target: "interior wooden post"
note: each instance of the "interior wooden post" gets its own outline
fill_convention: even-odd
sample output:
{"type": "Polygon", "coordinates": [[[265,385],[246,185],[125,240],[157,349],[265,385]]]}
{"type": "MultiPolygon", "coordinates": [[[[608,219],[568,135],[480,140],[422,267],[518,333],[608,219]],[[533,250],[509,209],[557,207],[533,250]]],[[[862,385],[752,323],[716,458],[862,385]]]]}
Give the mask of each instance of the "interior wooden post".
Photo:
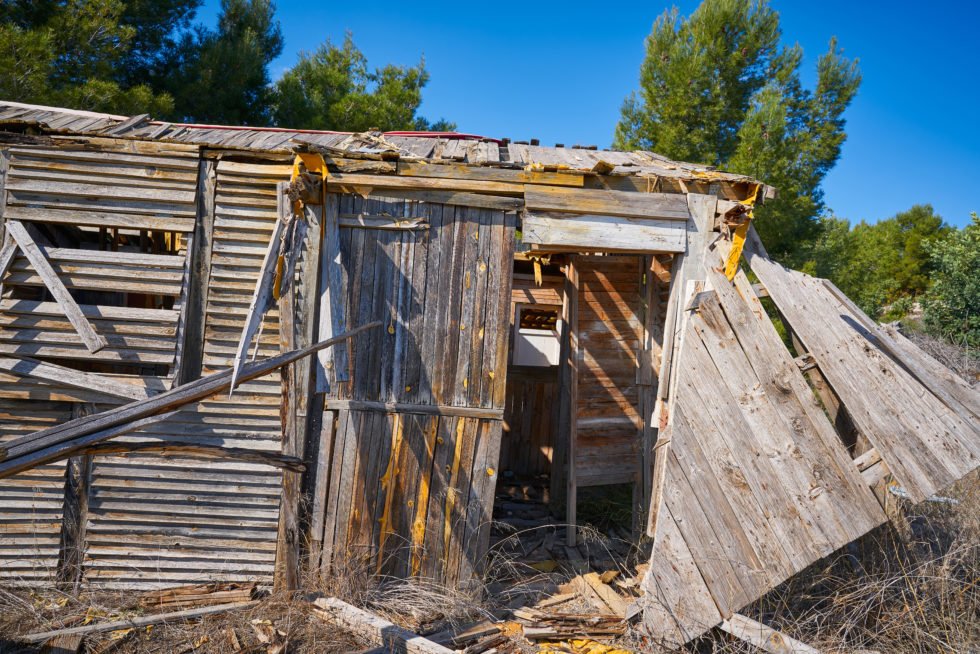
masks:
{"type": "Polygon", "coordinates": [[[178,343],[179,359],[175,373],[175,384],[180,385],[199,378],[202,374],[206,309],[211,269],[211,260],[215,214],[216,160],[201,157],[199,164],[196,197],[196,218],[194,231],[189,237],[181,311],[180,322],[182,333],[178,343]]]}
{"type": "MultiPolygon", "coordinates": [[[[308,224],[307,236],[302,245],[297,280],[289,280],[289,285],[279,300],[279,324],[281,350],[287,351],[312,344],[317,320],[317,294],[319,275],[322,205],[306,205],[304,209],[304,217],[295,216],[293,220],[305,219],[308,224]]],[[[305,460],[313,410],[318,411],[323,407],[310,408],[313,401],[314,367],[308,356],[282,369],[283,387],[281,413],[283,424],[282,453],[305,460]]],[[[303,481],[302,473],[283,471],[274,583],[277,590],[292,590],[299,587],[302,509],[301,504],[303,481]]],[[[287,198],[280,203],[280,211],[293,211],[287,198]]],[[[279,192],[284,194],[288,184],[280,183],[279,192]]]]}
{"type": "MultiPolygon", "coordinates": [[[[88,519],[89,496],[92,468],[92,457],[88,455],[72,456],[66,463],[64,497],[61,532],[58,560],[55,577],[59,585],[65,590],[74,594],[78,592],[82,581],[86,530],[88,519]]],[[[74,403],[72,407],[72,419],[80,418],[97,412],[94,404],[74,403]]]]}

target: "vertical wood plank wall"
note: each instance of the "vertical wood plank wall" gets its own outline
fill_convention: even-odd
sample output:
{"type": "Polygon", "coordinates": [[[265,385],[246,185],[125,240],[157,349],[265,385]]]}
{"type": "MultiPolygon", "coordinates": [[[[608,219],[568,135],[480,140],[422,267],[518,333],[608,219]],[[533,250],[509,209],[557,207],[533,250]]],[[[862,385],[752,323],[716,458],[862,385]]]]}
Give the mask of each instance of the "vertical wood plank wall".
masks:
{"type": "Polygon", "coordinates": [[[363,214],[399,218],[424,218],[428,230],[341,228],[341,253],[349,327],[380,319],[383,327],[356,337],[352,342],[350,382],[331,380],[324,423],[335,421],[330,456],[329,484],[322,484],[326,497],[312,500],[324,506],[323,571],[346,569],[404,576],[419,575],[443,582],[465,584],[481,566],[489,540],[489,527],[498,462],[504,401],[515,214],[460,206],[369,199],[344,194],[339,200],[340,217],[363,214]],[[398,402],[397,411],[385,411],[367,403],[398,402]]]}
{"type": "Polygon", "coordinates": [[[578,324],[579,348],[578,399],[576,410],[576,441],[574,449],[575,484],[579,487],[610,484],[633,483],[639,481],[641,419],[637,375],[643,320],[640,289],[643,272],[643,257],[638,255],[576,256],[576,264],[579,276],[578,324]]]}
{"type": "MultiPolygon", "coordinates": [[[[504,426],[501,444],[500,471],[517,479],[526,479],[551,473],[554,450],[553,440],[557,432],[556,411],[558,402],[559,374],[558,366],[548,367],[516,367],[510,359],[508,366],[504,426]]],[[[540,287],[532,279],[515,275],[513,282],[509,339],[514,339],[514,323],[517,305],[544,305],[557,308],[560,314],[562,302],[561,295],[562,280],[558,278],[544,279],[540,287]]]]}

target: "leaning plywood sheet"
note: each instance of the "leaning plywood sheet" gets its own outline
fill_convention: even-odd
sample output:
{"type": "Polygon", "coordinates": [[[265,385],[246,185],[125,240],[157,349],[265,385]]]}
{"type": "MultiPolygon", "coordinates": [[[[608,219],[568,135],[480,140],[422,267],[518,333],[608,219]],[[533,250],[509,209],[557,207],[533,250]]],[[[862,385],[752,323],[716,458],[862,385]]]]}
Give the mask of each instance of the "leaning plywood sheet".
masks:
{"type": "MultiPolygon", "coordinates": [[[[661,534],[661,519],[674,522],[721,617],[727,618],[786,579],[882,523],[886,517],[823,412],[819,409],[802,375],[743,278],[738,289],[715,270],[708,270],[708,285],[717,290],[701,294],[684,318],[681,345],[674,364],[678,366],[675,404],[668,422],[672,446],[667,455],[665,490],[651,564],[651,575],[666,574],[663,568],[675,565],[661,534]]],[[[670,629],[661,610],[647,610],[647,624],[655,634],[670,629]]],[[[694,621],[683,624],[685,635],[692,637],[702,632],[694,621]]]]}
{"type": "Polygon", "coordinates": [[[785,268],[767,258],[757,237],[752,233],[747,259],[791,328],[813,356],[819,368],[842,401],[860,431],[869,439],[899,482],[916,502],[923,500],[980,466],[980,415],[977,411],[978,394],[927,356],[878,327],[852,303],[821,280],[785,268]]]}

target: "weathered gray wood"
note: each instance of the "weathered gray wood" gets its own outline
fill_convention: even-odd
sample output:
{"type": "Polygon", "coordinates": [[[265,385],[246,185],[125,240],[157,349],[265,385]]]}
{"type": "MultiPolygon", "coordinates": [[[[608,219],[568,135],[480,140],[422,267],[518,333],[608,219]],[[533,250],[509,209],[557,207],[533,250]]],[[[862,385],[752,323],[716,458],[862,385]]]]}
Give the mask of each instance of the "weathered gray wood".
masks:
{"type": "Polygon", "coordinates": [[[664,334],[664,346],[658,378],[657,400],[650,420],[660,430],[654,447],[651,480],[652,491],[648,511],[647,532],[652,538],[657,532],[656,521],[662,502],[663,488],[666,478],[667,454],[670,448],[670,408],[673,401],[672,388],[677,373],[673,361],[675,356],[679,356],[685,327],[684,310],[698,283],[706,278],[706,256],[718,198],[711,196],[688,194],[686,200],[691,220],[686,221],[687,236],[685,253],[675,255],[671,271],[670,288],[664,334]]]}
{"type": "Polygon", "coordinates": [[[482,208],[507,211],[517,211],[524,207],[524,203],[521,198],[446,190],[423,190],[384,188],[376,188],[366,189],[360,188],[360,192],[372,197],[395,198],[411,201],[463,206],[473,208],[482,208]]]}
{"type": "Polygon", "coordinates": [[[258,604],[257,600],[196,608],[179,611],[121,620],[97,623],[63,629],[31,634],[20,637],[25,641],[34,643],[43,642],[51,638],[65,635],[98,633],[122,629],[137,628],[169,621],[185,621],[207,615],[241,609],[258,604]]]}
{"type": "Polygon", "coordinates": [[[823,280],[824,284],[830,291],[875,338],[880,346],[900,365],[948,407],[969,423],[980,424],[980,393],[953,372],[938,362],[902,335],[893,327],[880,325],[866,315],[829,280],[823,280]]]}
{"type": "Polygon", "coordinates": [[[341,409],[390,413],[412,413],[426,415],[457,416],[470,418],[503,419],[503,410],[501,409],[466,406],[438,405],[360,400],[328,399],[325,402],[325,409],[341,409]]]}
{"type": "MultiPolygon", "coordinates": [[[[226,390],[231,386],[232,370],[210,375],[144,400],[125,405],[90,417],[71,421],[62,425],[24,436],[8,442],[6,457],[0,457],[0,480],[16,473],[71,454],[73,448],[78,450],[116,435],[107,431],[119,427],[133,426],[133,422],[154,416],[226,390]]],[[[381,324],[377,321],[357,327],[328,341],[323,341],[308,347],[245,365],[238,379],[239,383],[263,376],[289,363],[381,324]]]]}
{"type": "Polygon", "coordinates": [[[821,654],[819,650],[794,639],[774,629],[740,614],[736,613],[721,623],[720,628],[724,631],[770,654],[821,654]]]}
{"type": "Polygon", "coordinates": [[[397,218],[392,216],[359,214],[341,214],[338,225],[342,228],[354,228],[400,230],[429,230],[429,224],[425,218],[397,218]]]}
{"type": "Polygon", "coordinates": [[[590,251],[614,250],[619,251],[676,253],[684,252],[686,235],[683,222],[631,217],[608,216],[588,214],[584,215],[526,212],[523,217],[522,241],[526,243],[539,245],[543,248],[551,246],[577,247],[590,251]]]}
{"type": "Polygon", "coordinates": [[[21,250],[44,281],[46,286],[76,330],[90,352],[95,353],[108,345],[106,339],[97,333],[65,286],[58,277],[41,248],[34,241],[23,224],[15,220],[7,220],[7,229],[21,250]]]}
{"type": "MultiPolygon", "coordinates": [[[[286,246],[292,264],[286,265],[283,273],[285,286],[279,299],[279,332],[280,350],[287,351],[307,346],[313,342],[317,321],[318,288],[321,253],[321,206],[303,206],[304,216],[292,216],[295,222],[286,234],[293,239],[286,246]],[[298,284],[294,282],[294,267],[297,263],[301,265],[298,284]]],[[[311,416],[310,410],[314,368],[309,359],[304,358],[281,369],[282,389],[280,413],[282,421],[282,451],[288,455],[304,461],[311,416]]],[[[299,588],[301,532],[300,534],[302,478],[297,472],[283,472],[274,581],[276,589],[288,591],[299,588]]]]}
{"type": "Polygon", "coordinates": [[[226,447],[203,444],[190,444],[174,441],[152,441],[132,442],[113,441],[99,443],[88,447],[84,450],[91,455],[105,455],[123,453],[151,452],[166,455],[179,455],[237,460],[260,464],[296,473],[302,472],[307,468],[302,459],[287,454],[247,448],[226,447]]]}
{"type": "Polygon", "coordinates": [[[237,348],[233,364],[232,389],[234,389],[238,375],[248,357],[248,350],[255,334],[259,330],[263,317],[273,304],[274,291],[273,287],[276,274],[278,258],[287,221],[292,210],[285,195],[289,183],[281,182],[277,186],[278,217],[266,249],[261,268],[249,306],[247,316],[237,348]]]}
{"type": "Polygon", "coordinates": [[[150,395],[145,386],[116,381],[105,376],[81,371],[28,358],[14,358],[0,356],[0,369],[16,374],[105,395],[108,401],[113,402],[119,399],[132,400],[146,399],[150,395]]]}
{"type": "MultiPolygon", "coordinates": [[[[73,594],[77,593],[82,582],[86,527],[88,522],[89,492],[91,482],[92,462],[90,455],[74,456],[68,460],[65,472],[65,482],[62,515],[62,522],[56,578],[60,586],[73,594]]],[[[95,413],[96,407],[90,404],[73,404],[71,417],[76,418],[95,413]]]]}
{"type": "MultiPolygon", "coordinates": [[[[524,190],[525,202],[528,211],[548,211],[667,220],[688,221],[691,215],[685,194],[645,193],[591,189],[570,189],[555,187],[527,185],[524,190]]],[[[713,212],[708,221],[709,229],[714,216],[713,212]]]]}
{"type": "Polygon", "coordinates": [[[182,337],[179,342],[180,358],[175,375],[178,384],[183,384],[200,377],[202,370],[207,301],[211,275],[211,263],[215,214],[216,162],[203,157],[199,165],[197,188],[197,217],[192,239],[193,249],[188,252],[186,272],[183,281],[185,296],[181,308],[182,337]]]}
{"type": "Polygon", "coordinates": [[[353,606],[335,597],[315,599],[314,614],[323,619],[372,641],[385,647],[386,651],[407,654],[452,654],[453,651],[394,624],[376,615],[353,606]]]}
{"type": "MultiPolygon", "coordinates": [[[[319,306],[319,314],[317,336],[321,340],[343,331],[346,326],[346,312],[342,273],[339,225],[339,195],[330,192],[326,197],[323,209],[322,245],[320,249],[319,306]]],[[[346,343],[337,348],[322,351],[318,354],[316,369],[316,391],[320,393],[329,393],[329,380],[331,376],[338,382],[350,381],[348,345],[346,343]]]]}
{"type": "Polygon", "coordinates": [[[566,266],[566,282],[563,301],[563,320],[567,320],[568,332],[567,360],[563,362],[563,375],[561,381],[561,391],[562,413],[559,420],[560,430],[559,437],[567,437],[566,452],[565,492],[566,502],[566,544],[573,548],[577,542],[577,483],[576,472],[577,438],[578,384],[580,364],[579,327],[579,278],[574,256],[566,266]],[[564,307],[567,302],[567,317],[564,307]]]}
{"type": "Polygon", "coordinates": [[[751,266],[767,289],[782,314],[813,356],[860,429],[883,457],[889,468],[915,501],[921,501],[976,468],[980,460],[980,440],[977,429],[949,408],[902,367],[896,363],[869,338],[860,318],[856,317],[818,281],[769,260],[754,230],[750,230],[745,252],[751,266]],[[818,323],[811,319],[814,312],[827,317],[818,323]]]}

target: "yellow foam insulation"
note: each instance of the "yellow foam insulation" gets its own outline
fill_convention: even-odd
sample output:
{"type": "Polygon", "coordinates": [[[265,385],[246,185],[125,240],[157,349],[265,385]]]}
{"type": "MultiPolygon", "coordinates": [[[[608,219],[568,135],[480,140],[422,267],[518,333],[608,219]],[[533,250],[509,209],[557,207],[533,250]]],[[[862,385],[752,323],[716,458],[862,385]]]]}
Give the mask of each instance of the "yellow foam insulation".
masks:
{"type": "Polygon", "coordinates": [[[600,643],[590,639],[572,639],[562,642],[540,643],[538,651],[539,654],[635,654],[631,651],[600,643]]]}
{"type": "Polygon", "coordinates": [[[753,208],[762,184],[755,184],[751,196],[745,200],[740,201],[739,203],[748,207],[748,211],[745,216],[745,220],[735,229],[732,239],[732,246],[726,261],[725,274],[729,281],[733,281],[738,269],[738,265],[747,235],[749,227],[753,218],[753,208]]]}

